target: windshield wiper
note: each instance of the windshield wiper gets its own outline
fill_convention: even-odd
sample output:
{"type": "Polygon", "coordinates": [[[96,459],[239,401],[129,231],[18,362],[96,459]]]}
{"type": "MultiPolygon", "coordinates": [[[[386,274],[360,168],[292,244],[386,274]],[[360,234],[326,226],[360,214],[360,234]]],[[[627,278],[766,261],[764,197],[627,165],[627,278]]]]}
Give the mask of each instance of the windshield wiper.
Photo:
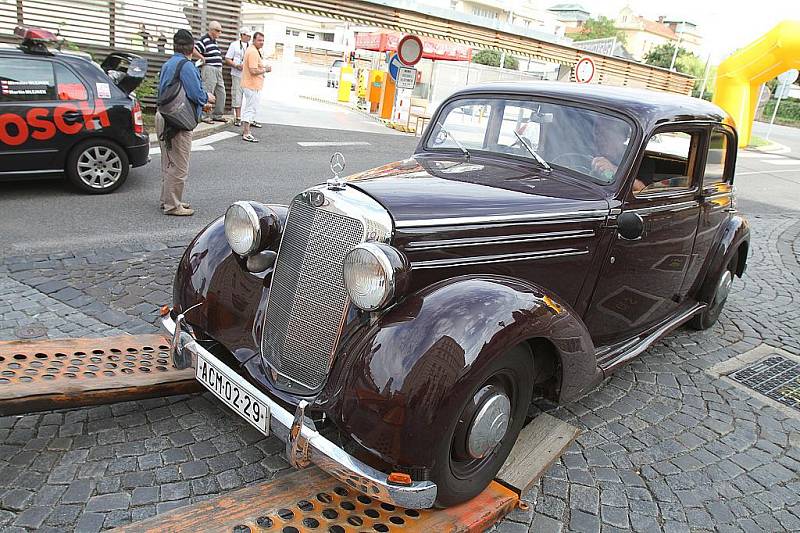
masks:
{"type": "Polygon", "coordinates": [[[470,160],[470,154],[468,150],[446,129],[444,127],[440,122],[436,122],[440,129],[440,131],[444,133],[446,137],[450,138],[458,147],[463,153],[467,162],[471,161],[470,160]]]}
{"type": "Polygon", "coordinates": [[[527,150],[535,159],[539,164],[549,172],[552,172],[552,167],[533,149],[531,145],[529,145],[527,140],[520,135],[517,131],[513,131],[513,132],[517,138],[523,145],[527,150]]]}

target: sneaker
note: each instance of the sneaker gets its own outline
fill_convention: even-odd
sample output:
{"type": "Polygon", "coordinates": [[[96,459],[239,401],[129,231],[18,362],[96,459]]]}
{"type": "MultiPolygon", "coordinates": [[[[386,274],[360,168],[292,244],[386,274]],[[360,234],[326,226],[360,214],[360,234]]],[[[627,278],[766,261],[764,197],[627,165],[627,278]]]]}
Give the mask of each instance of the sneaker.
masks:
{"type": "Polygon", "coordinates": [[[249,142],[256,143],[260,141],[251,134],[247,134],[242,136],[242,140],[249,142]]]}
{"type": "Polygon", "coordinates": [[[239,119],[235,119],[233,123],[234,126],[236,127],[240,127],[241,125],[241,120],[239,119]]]}
{"type": "Polygon", "coordinates": [[[216,117],[212,117],[212,122],[216,122],[227,123],[228,121],[224,117],[220,116],[216,117]]]}
{"type": "Polygon", "coordinates": [[[259,123],[254,121],[255,122],[251,122],[251,127],[260,128],[264,127],[259,123]]]}
{"type": "Polygon", "coordinates": [[[210,118],[204,118],[200,121],[207,124],[213,124],[214,121],[210,118]]]}
{"type": "MultiPolygon", "coordinates": [[[[189,209],[191,208],[191,204],[187,202],[181,202],[180,204],[182,208],[189,209]]],[[[163,204],[164,203],[160,204],[160,208],[163,213],[165,205],[163,204]]]]}
{"type": "Polygon", "coordinates": [[[176,208],[169,211],[164,212],[165,215],[178,216],[191,216],[194,214],[194,210],[190,208],[185,208],[182,206],[176,208]]]}

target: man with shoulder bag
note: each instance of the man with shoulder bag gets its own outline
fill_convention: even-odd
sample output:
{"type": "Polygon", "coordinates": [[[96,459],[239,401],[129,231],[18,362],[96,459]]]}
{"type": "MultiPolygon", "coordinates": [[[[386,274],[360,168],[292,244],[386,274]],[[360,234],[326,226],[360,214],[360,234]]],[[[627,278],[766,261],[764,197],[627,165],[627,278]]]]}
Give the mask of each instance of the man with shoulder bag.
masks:
{"type": "Polygon", "coordinates": [[[192,131],[197,125],[203,110],[210,110],[215,101],[215,96],[204,91],[198,70],[190,61],[194,48],[194,38],[190,32],[182,29],[177,31],[173,38],[174,55],[161,67],[158,96],[158,110],[155,117],[155,124],[160,146],[162,177],[161,210],[165,215],[182,216],[191,216],[194,212],[190,205],[181,201],[188,173],[188,167],[191,150],[192,131]]]}

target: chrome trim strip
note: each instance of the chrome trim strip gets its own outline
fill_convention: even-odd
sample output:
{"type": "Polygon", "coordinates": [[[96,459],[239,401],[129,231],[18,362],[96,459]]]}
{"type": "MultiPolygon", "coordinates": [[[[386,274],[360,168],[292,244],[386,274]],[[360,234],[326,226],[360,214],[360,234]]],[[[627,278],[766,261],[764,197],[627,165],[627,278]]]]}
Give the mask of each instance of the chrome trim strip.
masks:
{"type": "Polygon", "coordinates": [[[526,234],[513,237],[504,236],[482,237],[476,237],[457,239],[446,239],[435,241],[415,241],[408,243],[405,250],[412,251],[417,251],[446,248],[461,247],[469,247],[487,245],[497,245],[523,243],[538,242],[567,239],[590,238],[595,235],[594,230],[570,230],[572,231],[552,232],[548,232],[537,234],[526,234]]]}
{"type": "Polygon", "coordinates": [[[591,210],[593,211],[550,213],[532,213],[528,214],[470,217],[455,217],[436,219],[408,220],[401,220],[396,222],[396,228],[426,227],[458,225],[479,224],[484,224],[496,222],[518,222],[548,220],[577,219],[582,220],[592,218],[604,219],[608,214],[608,210],[591,210]]]}
{"type": "MultiPolygon", "coordinates": [[[[708,305],[699,303],[686,311],[676,316],[650,334],[634,344],[630,350],[624,351],[625,347],[633,343],[626,344],[618,355],[606,363],[600,365],[601,369],[605,372],[638,356],[650,346],[668,332],[684,323],[696,314],[704,310],[708,305]]],[[[595,354],[597,358],[603,351],[602,349],[595,354]]]]}
{"type": "Polygon", "coordinates": [[[466,266],[478,264],[485,264],[554,258],[589,254],[589,250],[580,250],[571,248],[556,250],[547,250],[535,252],[525,252],[513,254],[505,254],[463,258],[429,260],[412,262],[412,269],[442,268],[466,266]]]}
{"type": "Polygon", "coordinates": [[[655,206],[631,209],[627,211],[630,212],[637,213],[641,215],[644,215],[662,212],[675,212],[700,206],[699,201],[693,200],[694,201],[680,202],[682,203],[655,206]]]}
{"type": "MultiPolygon", "coordinates": [[[[294,442],[307,451],[309,460],[350,487],[354,477],[358,480],[357,486],[364,485],[369,489],[367,495],[387,503],[407,508],[420,509],[433,507],[437,493],[437,485],[430,481],[414,481],[409,487],[390,484],[385,473],[373,468],[348,454],[305,423],[300,424],[297,420],[304,420],[291,413],[236,373],[232,371],[225,375],[249,394],[268,406],[270,410],[270,432],[286,443],[294,442]],[[299,430],[292,440],[290,433],[293,425],[299,430]]],[[[196,357],[199,353],[212,363],[224,369],[229,367],[191,338],[181,349],[196,357]]],[[[161,326],[172,338],[176,330],[175,323],[169,314],[161,318],[161,326]]]]}

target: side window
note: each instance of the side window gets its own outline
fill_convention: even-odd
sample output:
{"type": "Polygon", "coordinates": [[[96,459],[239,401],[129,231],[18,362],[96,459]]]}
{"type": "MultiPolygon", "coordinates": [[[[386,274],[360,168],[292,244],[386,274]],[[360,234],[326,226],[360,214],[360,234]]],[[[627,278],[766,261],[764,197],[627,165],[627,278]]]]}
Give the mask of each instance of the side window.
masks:
{"type": "Polygon", "coordinates": [[[71,70],[60,64],[55,64],[55,70],[57,83],[56,88],[57,96],[59,100],[84,101],[88,99],[88,92],[84,84],[71,70]]]}
{"type": "Polygon", "coordinates": [[[0,102],[22,102],[55,100],[55,82],[52,64],[48,61],[23,58],[19,59],[4,58],[0,63],[0,102]]]}
{"type": "Polygon", "coordinates": [[[724,132],[720,130],[714,130],[711,134],[709,142],[709,148],[705,168],[703,182],[704,187],[717,185],[726,181],[725,169],[728,164],[729,156],[730,140],[728,135],[724,132]]]}
{"type": "Polygon", "coordinates": [[[692,170],[694,165],[697,143],[700,135],[684,132],[664,132],[653,135],[647,144],[634,186],[634,193],[638,195],[659,192],[675,191],[690,188],[692,184],[692,170]]]}

